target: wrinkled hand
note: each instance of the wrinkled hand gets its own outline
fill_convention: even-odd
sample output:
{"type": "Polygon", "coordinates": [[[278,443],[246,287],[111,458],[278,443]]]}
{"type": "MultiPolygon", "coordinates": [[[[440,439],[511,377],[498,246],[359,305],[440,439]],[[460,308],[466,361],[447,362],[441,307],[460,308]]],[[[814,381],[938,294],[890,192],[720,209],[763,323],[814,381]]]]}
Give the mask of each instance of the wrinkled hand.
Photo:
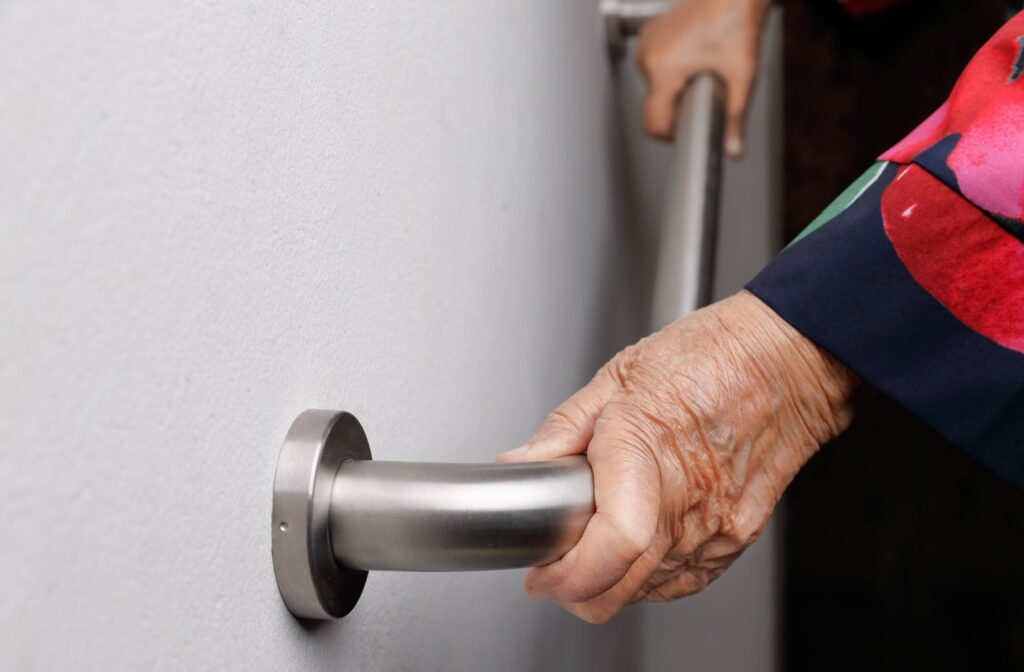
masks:
{"type": "Polygon", "coordinates": [[[674,133],[677,101],[687,81],[701,71],[709,70],[718,73],[725,82],[727,99],[726,111],[725,152],[735,158],[743,153],[744,120],[751,91],[757,70],[759,43],[764,16],[771,0],[689,0],[677,4],[660,16],[648,21],[641,30],[637,56],[640,67],[649,84],[645,108],[645,125],[648,132],[655,137],[670,140],[674,133]]]}
{"type": "Polygon", "coordinates": [[[849,423],[855,376],[784,322],[752,294],[743,292],[680,320],[615,356],[587,385],[554,411],[525,446],[498,458],[503,461],[545,460],[586,452],[594,477],[596,511],[579,542],[559,561],[530,571],[524,584],[530,597],[553,600],[579,617],[592,622],[606,622],[630,602],[670,600],[699,591],[718,576],[758,537],[787,484],[821,444],[838,434],[849,423]]]}

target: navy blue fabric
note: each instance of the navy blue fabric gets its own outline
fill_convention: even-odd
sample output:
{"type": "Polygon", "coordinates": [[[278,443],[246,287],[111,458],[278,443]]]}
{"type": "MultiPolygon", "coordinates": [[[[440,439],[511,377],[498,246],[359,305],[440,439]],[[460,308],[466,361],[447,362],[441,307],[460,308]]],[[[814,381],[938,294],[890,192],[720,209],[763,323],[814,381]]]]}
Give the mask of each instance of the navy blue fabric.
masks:
{"type": "Polygon", "coordinates": [[[948,158],[961,138],[961,134],[957,133],[947,136],[915,157],[914,162],[927,170],[933,175],[958,192],[960,191],[958,179],[948,165],[948,158]]]}
{"type": "Polygon", "coordinates": [[[871,187],[842,214],[787,249],[746,286],[780,316],[867,381],[1017,487],[1024,490],[1024,355],[994,343],[964,325],[913,280],[885,234],[880,205],[882,193],[900,167],[891,164],[871,187]]]}

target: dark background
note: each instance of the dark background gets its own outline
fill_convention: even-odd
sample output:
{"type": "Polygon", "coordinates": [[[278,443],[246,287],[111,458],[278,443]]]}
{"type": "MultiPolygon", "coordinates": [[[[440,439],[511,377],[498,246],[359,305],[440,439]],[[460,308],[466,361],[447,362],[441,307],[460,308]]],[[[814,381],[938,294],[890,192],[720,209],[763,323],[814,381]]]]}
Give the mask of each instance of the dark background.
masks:
{"type": "MultiPolygon", "coordinates": [[[[783,518],[785,559],[783,573],[783,669],[796,671],[900,669],[961,670],[1024,670],[1024,496],[945,442],[892,402],[867,389],[860,400],[852,429],[813,458],[788,491],[783,518]]],[[[1002,0],[920,0],[872,17],[851,18],[842,13],[836,1],[787,0],[786,5],[786,233],[791,239],[873,161],[942,103],[968,60],[1006,19],[1002,0]]]]}

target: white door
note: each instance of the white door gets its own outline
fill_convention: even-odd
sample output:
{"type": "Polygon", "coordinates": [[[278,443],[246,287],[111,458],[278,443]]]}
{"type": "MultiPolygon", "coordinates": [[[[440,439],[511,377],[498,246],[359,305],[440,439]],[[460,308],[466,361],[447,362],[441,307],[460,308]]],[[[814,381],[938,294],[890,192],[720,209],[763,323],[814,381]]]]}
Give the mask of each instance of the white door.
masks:
{"type": "MultiPolygon", "coordinates": [[[[0,4],[0,472],[5,509],[0,527],[0,668],[7,670],[480,670],[771,669],[773,654],[770,537],[707,593],[674,607],[631,610],[608,626],[593,627],[524,597],[520,571],[432,575],[372,573],[357,610],[341,621],[312,626],[293,620],[279,599],[269,553],[271,489],[280,442],[295,415],[309,407],[346,409],[360,417],[377,458],[477,462],[520,443],[548,411],[619,347],[640,335],[644,318],[644,227],[655,211],[662,154],[636,139],[636,81],[611,76],[596,1],[279,2],[8,0],[0,4]]],[[[722,265],[742,281],[771,249],[765,226],[737,208],[772,211],[769,174],[778,157],[768,152],[729,169],[722,265]],[[730,206],[729,194],[753,189],[760,197],[730,206]]],[[[760,91],[753,133],[771,136],[775,82],[760,91]]]]}

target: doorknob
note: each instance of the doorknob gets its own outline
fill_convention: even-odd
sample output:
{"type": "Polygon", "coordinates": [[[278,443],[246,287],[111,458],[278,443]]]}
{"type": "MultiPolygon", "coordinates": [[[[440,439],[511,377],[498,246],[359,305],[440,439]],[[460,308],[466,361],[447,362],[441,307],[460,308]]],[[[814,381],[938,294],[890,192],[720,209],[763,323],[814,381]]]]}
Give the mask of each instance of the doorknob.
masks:
{"type": "Polygon", "coordinates": [[[272,520],[272,554],[279,591],[291,613],[304,618],[341,618],[355,606],[370,570],[429,571],[463,571],[526,567],[556,560],[577,542],[594,510],[592,474],[585,457],[579,456],[544,462],[501,464],[451,464],[373,461],[365,434],[355,417],[345,412],[309,410],[297,417],[284,441],[275,478],[272,520]]]}

